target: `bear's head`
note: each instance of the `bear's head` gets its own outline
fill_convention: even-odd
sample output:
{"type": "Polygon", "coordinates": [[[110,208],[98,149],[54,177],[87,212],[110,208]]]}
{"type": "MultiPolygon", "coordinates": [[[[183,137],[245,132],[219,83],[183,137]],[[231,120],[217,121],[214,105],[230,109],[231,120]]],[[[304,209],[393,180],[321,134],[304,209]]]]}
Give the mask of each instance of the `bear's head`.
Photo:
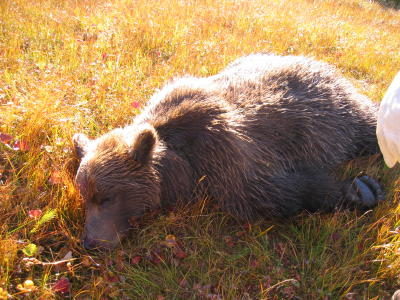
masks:
{"type": "Polygon", "coordinates": [[[160,203],[160,188],[158,176],[152,164],[154,154],[158,141],[157,135],[153,127],[149,125],[130,127],[116,129],[94,140],[90,140],[83,134],[75,134],[73,138],[76,153],[81,162],[75,178],[76,185],[79,190],[84,201],[86,216],[83,237],[83,244],[86,249],[101,248],[112,248],[117,245],[130,226],[129,221],[131,217],[136,218],[142,216],[146,210],[158,207],[160,203]]]}

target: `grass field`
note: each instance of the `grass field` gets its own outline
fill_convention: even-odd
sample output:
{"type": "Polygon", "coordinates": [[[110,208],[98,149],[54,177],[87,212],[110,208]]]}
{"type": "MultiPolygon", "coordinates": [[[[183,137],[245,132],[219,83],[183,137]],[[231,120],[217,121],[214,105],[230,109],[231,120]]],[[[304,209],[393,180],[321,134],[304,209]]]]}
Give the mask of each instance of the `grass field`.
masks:
{"type": "Polygon", "coordinates": [[[77,163],[72,152],[71,136],[78,131],[94,137],[129,122],[155,90],[171,77],[187,73],[202,76],[214,74],[237,57],[257,51],[311,56],[334,65],[365,94],[375,101],[380,100],[394,75],[400,68],[400,12],[368,0],[273,0],[269,1],[147,0],[52,0],[1,0],[0,6],[0,298],[51,299],[55,298],[90,299],[388,299],[400,285],[400,237],[399,168],[387,169],[380,157],[363,158],[345,165],[341,173],[344,177],[364,171],[381,181],[387,192],[387,200],[377,208],[366,213],[346,211],[323,215],[303,215],[283,223],[267,221],[245,224],[207,208],[204,202],[167,213],[147,216],[118,250],[107,253],[89,252],[83,249],[79,240],[83,222],[83,208],[72,182],[77,163]]]}

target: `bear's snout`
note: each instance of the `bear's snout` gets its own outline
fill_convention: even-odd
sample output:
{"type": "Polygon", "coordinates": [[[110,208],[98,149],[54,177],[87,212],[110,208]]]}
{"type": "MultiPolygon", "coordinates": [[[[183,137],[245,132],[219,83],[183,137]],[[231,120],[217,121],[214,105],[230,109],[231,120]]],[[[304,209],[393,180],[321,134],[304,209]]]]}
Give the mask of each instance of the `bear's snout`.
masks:
{"type": "Polygon", "coordinates": [[[86,237],[85,236],[82,240],[83,245],[86,250],[91,250],[97,248],[98,248],[98,244],[97,244],[96,240],[91,239],[86,237]]]}
{"type": "Polygon", "coordinates": [[[87,250],[95,250],[93,249],[102,250],[111,249],[115,247],[118,241],[116,240],[111,240],[99,239],[93,238],[86,234],[84,234],[81,239],[83,247],[87,250]]]}

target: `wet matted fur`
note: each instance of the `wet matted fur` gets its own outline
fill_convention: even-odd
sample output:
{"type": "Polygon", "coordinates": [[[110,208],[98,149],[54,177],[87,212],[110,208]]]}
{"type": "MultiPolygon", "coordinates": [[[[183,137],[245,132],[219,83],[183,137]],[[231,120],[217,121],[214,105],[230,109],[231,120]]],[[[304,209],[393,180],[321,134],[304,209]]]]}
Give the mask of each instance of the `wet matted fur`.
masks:
{"type": "Polygon", "coordinates": [[[196,200],[199,195],[206,195],[222,209],[242,219],[250,220],[259,217],[288,217],[305,209],[309,211],[328,210],[350,202],[369,207],[375,205],[381,193],[379,186],[367,177],[355,184],[352,180],[340,182],[331,174],[336,165],[361,155],[379,152],[375,134],[377,108],[370,100],[361,94],[331,66],[305,57],[255,54],[234,61],[220,73],[206,78],[186,77],[174,79],[152,97],[140,115],[128,126],[116,129],[94,140],[90,140],[82,134],[75,135],[74,140],[78,156],[82,159],[76,179],[86,204],[85,246],[89,248],[117,244],[119,235],[128,228],[128,217],[140,216],[147,210],[171,206],[180,201],[196,200]]]}

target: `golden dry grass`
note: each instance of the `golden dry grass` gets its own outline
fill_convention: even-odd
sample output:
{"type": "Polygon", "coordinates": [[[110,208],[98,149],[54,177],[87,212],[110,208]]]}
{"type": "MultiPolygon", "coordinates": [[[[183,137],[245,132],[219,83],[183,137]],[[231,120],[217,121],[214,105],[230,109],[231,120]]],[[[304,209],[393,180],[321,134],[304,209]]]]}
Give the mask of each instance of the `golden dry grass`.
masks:
{"type": "Polygon", "coordinates": [[[365,216],[353,211],[326,215],[302,216],[285,224],[262,222],[244,226],[226,216],[203,209],[201,205],[182,209],[168,215],[153,216],[133,232],[131,239],[113,253],[87,253],[79,243],[83,210],[73,184],[73,171],[76,165],[71,149],[71,136],[80,130],[94,137],[127,123],[139,110],[131,106],[133,102],[143,103],[169,78],[187,73],[200,76],[214,74],[237,57],[258,51],[311,56],[335,65],[365,94],[378,102],[394,75],[400,68],[400,12],[373,1],[353,0],[240,1],[182,0],[130,1],[58,0],[16,1],[2,0],[0,6],[0,131],[13,137],[9,144],[19,141],[19,151],[0,143],[0,297],[49,299],[69,296],[81,299],[193,299],[201,298],[244,299],[340,299],[387,299],[400,283],[399,169],[388,170],[378,157],[361,160],[344,167],[344,176],[354,174],[361,170],[380,178],[387,191],[387,201],[365,216]],[[34,257],[43,262],[59,261],[71,250],[73,260],[69,264],[29,266],[26,262],[28,244],[39,246],[34,257]],[[175,234],[188,256],[181,260],[169,249],[159,248],[168,234],[175,234]],[[68,295],[56,292],[53,283],[66,276],[72,284],[68,295]],[[37,290],[25,293],[16,286],[31,278],[37,290]],[[28,211],[40,208],[44,212],[39,220],[29,217],[28,211]],[[153,258],[159,251],[163,258],[161,262],[153,258]],[[134,261],[140,255],[141,262],[134,261]]]}

